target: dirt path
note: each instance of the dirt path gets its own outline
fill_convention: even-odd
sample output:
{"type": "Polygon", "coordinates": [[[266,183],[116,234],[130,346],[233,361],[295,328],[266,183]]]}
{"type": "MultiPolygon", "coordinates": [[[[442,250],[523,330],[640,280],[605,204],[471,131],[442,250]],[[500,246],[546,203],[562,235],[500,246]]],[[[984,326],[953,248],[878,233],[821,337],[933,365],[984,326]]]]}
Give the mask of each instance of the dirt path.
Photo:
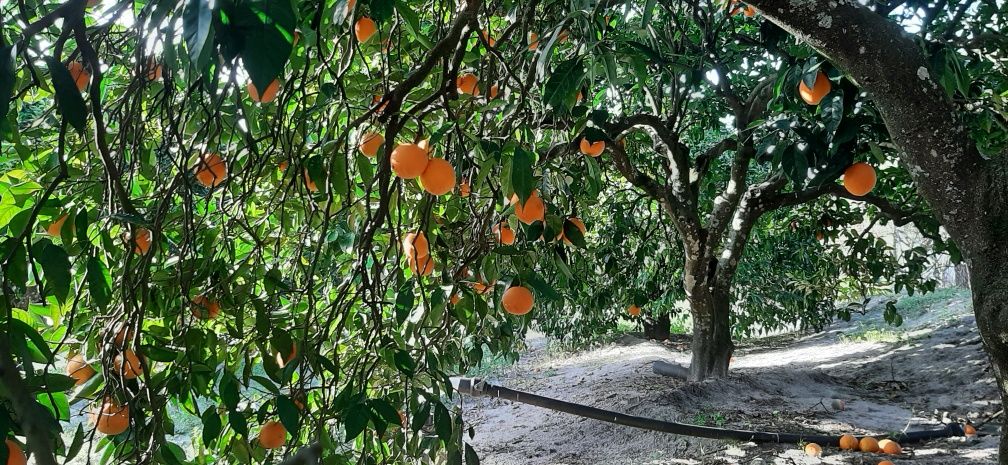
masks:
{"type": "MultiPolygon", "coordinates": [[[[627,336],[603,348],[571,354],[550,352],[542,335],[529,336],[529,350],[518,364],[488,379],[511,388],[635,415],[693,423],[775,431],[817,430],[828,434],[875,433],[938,427],[942,421],[965,419],[978,423],[998,410],[996,390],[964,292],[910,311],[902,328],[887,329],[879,309],[816,334],[757,340],[744,344],[736,354],[730,379],[713,382],[686,383],[651,373],[651,363],[657,359],[686,363],[689,357],[677,343],[664,345],[627,336]],[[846,411],[835,411],[829,407],[833,398],[846,400],[846,411]]],[[[822,459],[807,457],[794,446],[763,446],[692,439],[604,423],[534,407],[490,399],[464,399],[465,420],[475,427],[473,445],[486,465],[583,464],[875,464],[886,458],[898,464],[995,464],[999,429],[996,423],[983,427],[978,440],[948,439],[905,447],[903,456],[895,458],[827,449],[822,459]]]]}

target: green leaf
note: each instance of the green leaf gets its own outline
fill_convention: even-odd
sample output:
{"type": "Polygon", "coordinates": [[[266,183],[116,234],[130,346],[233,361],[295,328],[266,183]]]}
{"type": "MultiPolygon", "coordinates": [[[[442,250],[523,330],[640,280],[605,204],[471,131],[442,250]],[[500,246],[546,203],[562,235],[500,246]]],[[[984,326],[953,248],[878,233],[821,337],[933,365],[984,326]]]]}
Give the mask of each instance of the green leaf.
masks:
{"type": "Polygon", "coordinates": [[[300,411],[295,403],[288,396],[279,396],[277,399],[277,408],[280,421],[293,437],[297,437],[300,426],[300,411]]]}
{"type": "Polygon", "coordinates": [[[192,64],[198,69],[202,70],[211,57],[211,53],[203,53],[207,45],[211,41],[213,8],[210,0],[188,0],[183,13],[183,33],[186,46],[192,64]]]}
{"type": "Polygon", "coordinates": [[[369,419],[367,411],[362,404],[354,404],[347,408],[344,413],[344,422],[346,433],[346,441],[350,441],[358,437],[364,430],[368,423],[369,419]]]}
{"type": "Polygon", "coordinates": [[[566,239],[576,246],[582,248],[586,248],[587,246],[583,233],[580,228],[568,219],[565,219],[563,225],[563,230],[564,238],[566,239]]]}
{"type": "MultiPolygon", "coordinates": [[[[54,418],[60,421],[70,421],[70,415],[69,402],[64,392],[53,392],[55,389],[50,388],[49,392],[37,394],[36,399],[52,413],[54,418]]],[[[58,390],[63,391],[68,390],[73,387],[74,380],[70,377],[71,388],[58,390]]],[[[48,375],[62,376],[57,374],[49,373],[48,375]]]]}
{"type": "Polygon", "coordinates": [[[87,279],[89,292],[95,304],[102,308],[106,308],[111,301],[111,278],[108,270],[103,262],[96,256],[90,256],[87,263],[86,278],[87,279]]]}
{"type": "Polygon", "coordinates": [[[251,7],[239,5],[234,10],[238,17],[234,18],[236,26],[244,37],[244,46],[240,54],[254,86],[258,89],[266,89],[272,81],[280,76],[290,57],[293,45],[287,36],[293,34],[296,18],[290,0],[270,0],[253,3],[251,7]]]}
{"type": "Polygon", "coordinates": [[[821,114],[826,127],[826,145],[830,144],[833,139],[837,129],[841,122],[843,115],[843,99],[844,95],[842,89],[835,89],[826,96],[820,104],[821,114]]]}
{"type": "Polygon", "coordinates": [[[87,109],[83,98],[74,80],[66,66],[54,57],[47,57],[46,61],[53,83],[55,94],[56,105],[59,111],[65,119],[79,134],[83,134],[86,128],[86,119],[87,109]]]}
{"type": "Polygon", "coordinates": [[[203,445],[212,446],[217,440],[222,430],[223,425],[219,414],[218,414],[216,406],[212,405],[203,412],[201,419],[203,424],[202,435],[203,445]]]}
{"type": "Polygon", "coordinates": [[[476,452],[473,448],[469,443],[465,443],[465,461],[466,465],[480,465],[480,460],[476,452]]]}
{"type": "Polygon", "coordinates": [[[416,363],[409,353],[403,350],[397,350],[394,356],[395,367],[401,372],[409,376],[415,375],[416,363]]]}
{"type": "Polygon", "coordinates": [[[394,425],[400,425],[401,419],[397,410],[387,401],[383,399],[371,399],[368,403],[375,415],[386,423],[394,425]]]}
{"type": "Polygon", "coordinates": [[[431,404],[425,401],[419,408],[419,409],[412,412],[412,420],[410,426],[414,431],[419,431],[423,428],[430,416],[431,404]]]}
{"type": "Polygon", "coordinates": [[[549,76],[543,88],[543,100],[546,105],[557,111],[568,112],[575,106],[578,91],[581,86],[586,74],[584,63],[581,58],[573,58],[560,63],[549,76]]]}
{"type": "Polygon", "coordinates": [[[239,400],[239,387],[237,378],[226,370],[222,375],[218,389],[219,395],[225,406],[232,410],[237,408],[239,400]]]}
{"type": "Polygon", "coordinates": [[[403,24],[408,32],[426,49],[432,49],[433,45],[427,37],[422,32],[417,14],[404,0],[395,0],[395,8],[399,15],[403,20],[403,24]]]}
{"type": "Polygon", "coordinates": [[[369,0],[370,14],[373,19],[380,24],[383,23],[392,17],[394,6],[393,0],[369,0]]]}
{"type": "Polygon", "coordinates": [[[70,390],[76,385],[76,380],[66,375],[59,373],[46,373],[43,375],[30,378],[25,380],[25,384],[31,392],[41,392],[58,393],[70,390]]]}
{"type": "Polygon", "coordinates": [[[32,245],[32,254],[35,259],[41,266],[46,280],[49,287],[56,297],[61,302],[65,302],[69,292],[71,283],[71,265],[67,253],[60,247],[55,245],[48,239],[43,239],[32,245]]]}
{"type": "Polygon", "coordinates": [[[11,237],[6,240],[3,247],[0,250],[4,254],[8,254],[11,256],[3,267],[3,273],[8,283],[23,289],[27,285],[28,279],[28,274],[27,253],[22,243],[11,237]]]}
{"type": "Polygon", "coordinates": [[[444,405],[439,402],[435,404],[434,419],[434,424],[436,433],[441,440],[445,442],[451,441],[452,435],[452,422],[450,413],[444,405]]]}
{"type": "Polygon", "coordinates": [[[8,328],[13,335],[19,333],[25,336],[47,361],[53,360],[53,354],[48,344],[37,330],[25,322],[15,318],[9,320],[8,328]]]}
{"type": "Polygon", "coordinates": [[[229,424],[235,432],[247,438],[248,436],[248,426],[246,418],[241,413],[231,410],[233,411],[229,411],[228,420],[229,424]]]}
{"type": "Polygon", "coordinates": [[[513,191],[517,194],[522,205],[526,202],[535,188],[536,181],[533,172],[534,154],[516,146],[512,160],[512,166],[510,179],[513,191]]]}
{"type": "Polygon", "coordinates": [[[532,271],[528,271],[530,272],[522,274],[522,280],[530,285],[536,292],[539,296],[547,300],[562,300],[562,296],[547,282],[536,273],[532,271]]]}

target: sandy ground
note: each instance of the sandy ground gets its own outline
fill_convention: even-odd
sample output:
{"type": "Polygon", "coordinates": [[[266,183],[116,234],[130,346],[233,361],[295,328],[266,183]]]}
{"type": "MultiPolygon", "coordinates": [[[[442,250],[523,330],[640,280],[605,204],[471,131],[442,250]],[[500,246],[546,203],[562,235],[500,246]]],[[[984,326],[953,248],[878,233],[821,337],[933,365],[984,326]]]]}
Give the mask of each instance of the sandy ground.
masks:
{"type": "MultiPolygon", "coordinates": [[[[887,432],[939,427],[943,421],[965,420],[981,423],[999,410],[994,380],[976,330],[967,295],[961,293],[923,309],[898,329],[885,329],[880,308],[816,334],[781,336],[742,343],[737,351],[730,379],[691,384],[652,373],[654,360],[689,363],[685,337],[665,345],[628,336],[608,346],[577,353],[556,353],[541,335],[531,334],[528,351],[517,364],[487,377],[489,381],[510,388],[638,416],[701,424],[773,431],[815,430],[829,434],[887,432]],[[834,411],[830,406],[833,398],[846,400],[846,410],[834,411]],[[887,337],[864,336],[873,328],[882,328],[887,337]]],[[[620,426],[496,399],[466,397],[463,402],[464,420],[476,429],[472,444],[486,465],[584,464],[871,464],[887,459],[897,464],[995,464],[1000,429],[997,421],[981,427],[978,440],[944,439],[904,446],[904,455],[894,458],[827,448],[822,458],[807,457],[794,445],[762,445],[700,440],[620,426]]]]}

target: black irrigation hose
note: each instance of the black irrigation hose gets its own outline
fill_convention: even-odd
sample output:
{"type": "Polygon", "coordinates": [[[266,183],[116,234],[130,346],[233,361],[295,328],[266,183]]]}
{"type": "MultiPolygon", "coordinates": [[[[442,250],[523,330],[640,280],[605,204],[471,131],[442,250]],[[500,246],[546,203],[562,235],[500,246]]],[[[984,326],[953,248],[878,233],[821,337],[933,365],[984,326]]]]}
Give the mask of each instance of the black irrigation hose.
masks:
{"type": "MultiPolygon", "coordinates": [[[[602,421],[644,429],[688,436],[722,440],[732,440],[761,443],[804,443],[811,442],[826,446],[839,446],[839,436],[832,435],[797,433],[779,433],[730,429],[701,426],[639,417],[559,400],[492,385],[480,379],[459,379],[458,391],[464,394],[488,396],[537,406],[553,410],[602,421]]],[[[916,431],[896,434],[875,436],[882,439],[887,437],[902,443],[920,442],[925,440],[965,435],[959,423],[951,423],[940,429],[916,431]]]]}

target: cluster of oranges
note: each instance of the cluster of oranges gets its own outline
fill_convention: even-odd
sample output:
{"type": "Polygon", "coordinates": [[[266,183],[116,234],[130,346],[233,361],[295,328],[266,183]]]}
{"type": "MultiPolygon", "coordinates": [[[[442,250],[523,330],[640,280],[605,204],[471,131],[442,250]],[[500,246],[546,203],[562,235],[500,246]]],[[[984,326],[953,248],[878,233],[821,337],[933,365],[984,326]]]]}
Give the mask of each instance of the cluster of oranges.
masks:
{"type": "MultiPolygon", "coordinates": [[[[902,447],[898,442],[888,439],[879,440],[875,437],[867,436],[863,437],[859,440],[854,435],[844,434],[839,439],[839,446],[840,450],[857,451],[868,453],[879,453],[889,455],[898,455],[902,454],[902,447]]],[[[815,443],[809,443],[804,446],[804,451],[808,456],[818,457],[822,456],[823,450],[821,446],[815,443]]],[[[883,461],[878,465],[891,465],[891,462],[883,461]]]]}
{"type": "Polygon", "coordinates": [[[438,196],[449,193],[455,188],[456,182],[455,170],[451,163],[442,158],[431,158],[429,154],[429,145],[425,142],[418,143],[406,143],[397,145],[390,155],[391,168],[395,175],[403,179],[419,179],[421,185],[428,193],[438,196]]]}

